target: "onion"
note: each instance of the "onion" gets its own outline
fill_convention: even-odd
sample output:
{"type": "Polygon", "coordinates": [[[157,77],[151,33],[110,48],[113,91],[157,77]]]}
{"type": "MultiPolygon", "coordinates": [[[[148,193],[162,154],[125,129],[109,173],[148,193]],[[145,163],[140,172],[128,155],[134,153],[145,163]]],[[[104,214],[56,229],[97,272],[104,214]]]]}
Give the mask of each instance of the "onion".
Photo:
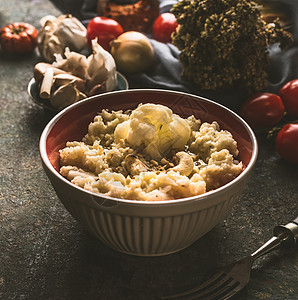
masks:
{"type": "Polygon", "coordinates": [[[116,63],[117,68],[120,72],[127,73],[134,73],[146,71],[148,69],[153,65],[154,61],[154,50],[149,40],[146,36],[139,32],[133,31],[129,31],[122,34],[115,39],[111,43],[111,53],[116,63]]]}

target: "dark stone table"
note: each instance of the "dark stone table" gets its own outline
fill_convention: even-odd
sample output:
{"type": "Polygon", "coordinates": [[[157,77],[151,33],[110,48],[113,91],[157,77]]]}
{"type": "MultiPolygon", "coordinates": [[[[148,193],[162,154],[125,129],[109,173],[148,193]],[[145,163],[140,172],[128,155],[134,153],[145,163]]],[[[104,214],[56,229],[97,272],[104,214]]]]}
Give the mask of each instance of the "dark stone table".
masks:
{"type": "MultiPolygon", "coordinates": [[[[279,223],[285,224],[298,214],[298,168],[285,163],[275,152],[274,145],[259,134],[259,156],[253,176],[240,200],[226,219],[190,247],[178,253],[162,257],[135,257],[119,253],[109,249],[89,234],[72,218],[59,201],[42,168],[38,149],[39,137],[44,127],[53,115],[31,101],[27,93],[27,85],[32,76],[33,66],[40,60],[37,50],[34,54],[20,58],[13,58],[1,53],[0,60],[0,165],[1,169],[0,188],[0,299],[159,299],[160,295],[190,287],[200,282],[215,268],[240,258],[250,253],[272,236],[272,228],[279,223]]],[[[258,260],[254,265],[249,285],[238,294],[234,299],[286,299],[295,300],[298,295],[298,251],[282,249],[258,260]]],[[[0,27],[15,21],[24,21],[39,27],[39,19],[47,14],[60,15],[59,11],[47,0],[0,0],[0,27]]]]}

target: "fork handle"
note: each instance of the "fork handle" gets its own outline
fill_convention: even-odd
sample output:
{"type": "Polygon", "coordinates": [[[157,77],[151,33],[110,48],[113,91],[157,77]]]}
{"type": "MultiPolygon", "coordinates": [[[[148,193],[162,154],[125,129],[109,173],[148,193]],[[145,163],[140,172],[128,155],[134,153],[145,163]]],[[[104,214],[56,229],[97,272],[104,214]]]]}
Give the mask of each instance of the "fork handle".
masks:
{"type": "Polygon", "coordinates": [[[298,215],[292,222],[298,225],[298,215]]]}
{"type": "Polygon", "coordinates": [[[286,242],[290,244],[298,244],[298,217],[297,217],[292,221],[290,222],[286,225],[280,225],[275,227],[273,231],[274,233],[274,237],[273,237],[253,253],[251,255],[252,259],[254,260],[265,254],[266,254],[279,247],[282,243],[286,242]]]}
{"type": "Polygon", "coordinates": [[[286,225],[280,225],[275,227],[273,233],[274,231],[274,235],[277,236],[281,235],[282,233],[286,233],[287,235],[287,237],[285,241],[289,242],[293,244],[298,244],[298,217],[297,217],[292,221],[290,222],[286,225]]]}

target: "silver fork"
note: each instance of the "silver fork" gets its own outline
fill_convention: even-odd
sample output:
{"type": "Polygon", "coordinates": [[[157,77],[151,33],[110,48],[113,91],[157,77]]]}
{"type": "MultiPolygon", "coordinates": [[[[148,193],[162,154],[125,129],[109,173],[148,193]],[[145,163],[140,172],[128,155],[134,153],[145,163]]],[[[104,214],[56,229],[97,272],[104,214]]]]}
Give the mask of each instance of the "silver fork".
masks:
{"type": "Polygon", "coordinates": [[[279,247],[283,243],[288,243],[292,245],[298,244],[298,217],[286,225],[280,225],[275,227],[273,231],[274,236],[254,252],[250,255],[238,261],[223,268],[210,278],[199,286],[193,289],[177,294],[162,297],[163,300],[178,299],[188,300],[193,299],[216,300],[220,300],[229,299],[249,283],[251,268],[255,260],[260,257],[279,247]]]}

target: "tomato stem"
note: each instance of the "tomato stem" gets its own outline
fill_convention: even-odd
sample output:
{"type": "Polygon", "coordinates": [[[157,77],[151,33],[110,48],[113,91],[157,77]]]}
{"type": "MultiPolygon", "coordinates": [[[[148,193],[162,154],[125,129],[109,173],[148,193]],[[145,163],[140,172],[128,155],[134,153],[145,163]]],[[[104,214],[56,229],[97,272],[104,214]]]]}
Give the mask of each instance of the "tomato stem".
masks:
{"type": "Polygon", "coordinates": [[[13,27],[11,31],[13,33],[11,34],[15,34],[18,35],[26,30],[27,29],[23,26],[16,26],[18,27],[13,27]]]}
{"type": "Polygon", "coordinates": [[[268,131],[267,135],[267,139],[271,140],[276,138],[277,135],[280,130],[287,124],[289,124],[298,123],[298,120],[293,119],[289,118],[287,113],[286,112],[282,120],[275,126],[270,130],[268,131]]]}

